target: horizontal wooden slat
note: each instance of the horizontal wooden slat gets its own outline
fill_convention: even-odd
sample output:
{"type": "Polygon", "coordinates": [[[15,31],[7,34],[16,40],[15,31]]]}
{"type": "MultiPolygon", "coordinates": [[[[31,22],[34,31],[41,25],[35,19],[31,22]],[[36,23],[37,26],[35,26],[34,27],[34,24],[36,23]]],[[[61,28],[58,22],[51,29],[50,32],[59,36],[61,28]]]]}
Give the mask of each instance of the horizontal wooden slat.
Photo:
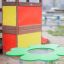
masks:
{"type": "Polygon", "coordinates": [[[3,5],[6,6],[16,6],[16,3],[12,2],[11,3],[7,2],[4,2],[3,5]]]}
{"type": "Polygon", "coordinates": [[[36,24],[38,25],[33,25],[23,26],[19,26],[19,28],[23,30],[32,29],[41,28],[42,25],[40,24],[36,24]]]}
{"type": "Polygon", "coordinates": [[[39,3],[31,3],[27,2],[25,3],[21,2],[17,5],[22,6],[41,6],[43,4],[39,3]]]}
{"type": "Polygon", "coordinates": [[[23,26],[19,27],[11,26],[3,26],[3,32],[5,33],[18,34],[23,34],[36,32],[41,32],[41,25],[34,25],[30,26],[23,26]]]}
{"type": "Polygon", "coordinates": [[[41,32],[41,29],[39,28],[35,29],[33,29],[27,30],[19,30],[19,34],[24,34],[36,32],[41,32]]]}
{"type": "Polygon", "coordinates": [[[17,27],[11,26],[3,26],[3,33],[6,33],[17,34],[17,27]]]}
{"type": "Polygon", "coordinates": [[[16,2],[6,2],[6,0],[2,0],[3,7],[4,6],[9,6],[7,5],[14,6],[18,3],[16,2]]]}
{"type": "Polygon", "coordinates": [[[6,0],[3,0],[3,5],[8,6],[8,5],[13,6],[13,5],[16,6],[14,5],[26,6],[41,6],[42,5],[42,1],[40,0],[39,1],[41,2],[37,3],[34,3],[30,2],[27,0],[27,2],[19,2],[19,0],[17,0],[14,2],[6,2],[6,0]]]}
{"type": "Polygon", "coordinates": [[[21,3],[11,2],[3,2],[3,5],[6,6],[10,5],[11,6],[17,6],[15,5],[22,6],[41,6],[43,4],[39,3],[23,3],[19,2],[21,3]]]}
{"type": "Polygon", "coordinates": [[[19,34],[22,34],[35,32],[40,32],[41,30],[41,25],[32,25],[30,26],[23,26],[19,27],[19,34]]]}

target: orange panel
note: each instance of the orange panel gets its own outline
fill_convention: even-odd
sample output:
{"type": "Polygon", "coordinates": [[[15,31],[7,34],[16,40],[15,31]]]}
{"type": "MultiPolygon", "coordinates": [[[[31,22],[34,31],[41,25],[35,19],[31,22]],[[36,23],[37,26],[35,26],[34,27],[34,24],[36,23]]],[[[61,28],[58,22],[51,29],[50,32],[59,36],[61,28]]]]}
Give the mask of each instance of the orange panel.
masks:
{"type": "Polygon", "coordinates": [[[10,50],[12,48],[16,47],[16,35],[10,34],[5,34],[4,32],[3,37],[3,51],[6,52],[10,50]]]}
{"type": "Polygon", "coordinates": [[[43,8],[39,7],[34,6],[36,7],[32,6],[33,7],[27,6],[18,6],[18,26],[27,25],[40,24],[41,24],[42,11],[42,9],[43,8]]]}

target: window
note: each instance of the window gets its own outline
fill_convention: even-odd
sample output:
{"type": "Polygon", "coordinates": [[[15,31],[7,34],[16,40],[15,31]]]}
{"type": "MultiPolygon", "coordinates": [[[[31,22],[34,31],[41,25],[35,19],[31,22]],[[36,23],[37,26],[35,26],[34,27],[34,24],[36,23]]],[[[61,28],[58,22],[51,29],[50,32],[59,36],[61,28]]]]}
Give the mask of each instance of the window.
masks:
{"type": "Polygon", "coordinates": [[[6,2],[16,2],[16,0],[6,0],[6,2]]]}
{"type": "Polygon", "coordinates": [[[27,0],[19,0],[19,2],[27,2],[27,0]]]}
{"type": "Polygon", "coordinates": [[[39,0],[29,0],[29,2],[34,3],[39,3],[39,0]]]}

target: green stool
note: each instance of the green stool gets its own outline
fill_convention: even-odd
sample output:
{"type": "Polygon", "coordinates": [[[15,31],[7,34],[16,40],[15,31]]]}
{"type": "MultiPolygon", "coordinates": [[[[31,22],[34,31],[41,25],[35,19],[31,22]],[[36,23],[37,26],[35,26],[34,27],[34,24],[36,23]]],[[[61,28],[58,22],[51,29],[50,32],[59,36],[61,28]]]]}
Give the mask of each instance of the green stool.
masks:
{"type": "Polygon", "coordinates": [[[59,56],[54,51],[55,48],[59,46],[54,44],[47,44],[47,45],[37,45],[37,46],[30,47],[30,48],[27,50],[27,53],[20,57],[20,60],[21,61],[20,64],[36,64],[34,62],[38,62],[38,61],[41,62],[43,64],[43,62],[45,62],[45,64],[54,64],[54,61],[55,61],[59,59],[59,56]],[[40,54],[40,53],[37,53],[37,50],[39,50],[40,49],[41,51],[44,50],[44,53],[40,54]],[[34,50],[36,50],[34,53],[34,50]],[[50,53],[48,51],[50,51],[50,53]],[[24,63],[25,61],[26,63],[24,63]],[[51,45],[53,45],[51,46],[51,45]],[[36,53],[35,52],[36,52],[36,53]]]}
{"type": "Polygon", "coordinates": [[[57,45],[57,44],[45,44],[45,45],[37,45],[37,46],[32,46],[29,48],[26,49],[25,48],[13,48],[10,51],[6,53],[6,55],[11,57],[18,57],[20,61],[20,64],[43,64],[43,62],[45,62],[45,64],[55,64],[55,61],[58,60],[60,56],[64,56],[64,47],[60,47],[60,45],[57,45]],[[39,62],[37,63],[37,62],[39,62]],[[19,57],[20,57],[20,58],[19,57]]]}

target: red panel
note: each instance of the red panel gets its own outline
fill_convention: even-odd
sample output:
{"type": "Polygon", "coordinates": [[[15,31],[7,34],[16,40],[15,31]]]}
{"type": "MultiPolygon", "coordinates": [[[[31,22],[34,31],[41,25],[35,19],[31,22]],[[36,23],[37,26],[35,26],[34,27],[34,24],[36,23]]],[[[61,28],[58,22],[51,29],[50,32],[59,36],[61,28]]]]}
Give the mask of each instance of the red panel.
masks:
{"type": "Polygon", "coordinates": [[[16,35],[10,34],[3,34],[3,51],[6,52],[10,50],[12,48],[16,47],[16,35]]]}
{"type": "Polygon", "coordinates": [[[23,6],[18,6],[18,24],[19,26],[26,25],[41,24],[42,11],[42,8],[40,7],[35,7],[25,6],[21,7],[23,6]]]}

